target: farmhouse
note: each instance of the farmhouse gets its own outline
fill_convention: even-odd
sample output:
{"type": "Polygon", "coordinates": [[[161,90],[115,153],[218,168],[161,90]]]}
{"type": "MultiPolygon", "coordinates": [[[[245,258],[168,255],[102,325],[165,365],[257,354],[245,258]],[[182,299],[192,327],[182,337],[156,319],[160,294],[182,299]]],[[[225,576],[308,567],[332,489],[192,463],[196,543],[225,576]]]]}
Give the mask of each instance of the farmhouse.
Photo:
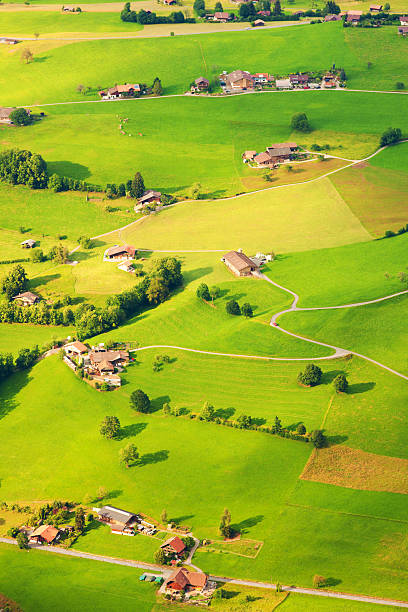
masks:
{"type": "Polygon", "coordinates": [[[399,26],[398,29],[398,35],[407,36],[408,34],[408,26],[399,26]]]}
{"type": "Polygon", "coordinates": [[[339,15],[333,14],[327,14],[324,19],[325,22],[330,22],[339,21],[343,18],[339,15]]]}
{"type": "Polygon", "coordinates": [[[126,84],[122,85],[116,85],[106,90],[102,90],[98,92],[101,98],[106,100],[110,100],[127,97],[132,97],[136,95],[140,94],[141,90],[140,84],[126,84]]]}
{"type": "Polygon", "coordinates": [[[184,568],[176,568],[170,576],[165,584],[165,592],[177,594],[183,591],[195,591],[200,594],[207,585],[208,577],[205,573],[199,572],[192,572],[184,568]]]}
{"type": "Polygon", "coordinates": [[[163,0],[164,4],[167,5],[172,5],[176,4],[176,0],[163,0]]]}
{"type": "Polygon", "coordinates": [[[227,88],[241,90],[253,89],[255,80],[253,76],[247,71],[236,70],[224,76],[227,88]]]}
{"type": "Polygon", "coordinates": [[[97,517],[100,522],[108,524],[113,528],[119,528],[124,529],[133,527],[137,522],[137,515],[133,513],[108,505],[98,508],[93,509],[97,512],[98,517],[97,517]]]}
{"type": "Polygon", "coordinates": [[[408,26],[408,16],[401,16],[400,19],[400,25],[403,26],[408,26]]]}
{"type": "Polygon", "coordinates": [[[259,269],[259,266],[243,253],[240,251],[231,251],[222,257],[222,260],[229,269],[237,276],[250,276],[251,274],[259,269]]]}
{"type": "Polygon", "coordinates": [[[292,142],[287,143],[278,143],[274,144],[270,147],[267,147],[266,152],[270,157],[274,164],[275,163],[286,161],[291,159],[293,155],[298,148],[297,144],[292,142]]]}
{"type": "Polygon", "coordinates": [[[59,539],[61,534],[60,530],[51,525],[42,525],[33,531],[29,537],[29,543],[41,543],[50,544],[55,542],[59,539]]]}
{"type": "Polygon", "coordinates": [[[348,11],[347,14],[347,22],[352,24],[353,25],[357,25],[360,20],[362,15],[362,11],[348,11]]]}
{"type": "Polygon", "coordinates": [[[12,38],[0,37],[0,44],[4,44],[13,45],[18,43],[19,41],[16,39],[12,38]]]}
{"type": "Polygon", "coordinates": [[[276,79],[276,88],[284,90],[285,89],[292,89],[293,87],[292,83],[291,83],[290,79],[276,79]]]}
{"type": "Polygon", "coordinates": [[[13,297],[14,300],[18,300],[23,306],[30,306],[35,304],[39,302],[41,298],[37,295],[31,292],[27,291],[17,295],[13,297]]]}
{"type": "Polygon", "coordinates": [[[337,82],[336,77],[335,75],[331,73],[327,73],[323,78],[323,86],[326,88],[332,88],[337,86],[337,82]]]}
{"type": "Polygon", "coordinates": [[[129,245],[125,245],[121,246],[117,245],[106,250],[104,255],[104,259],[108,261],[117,261],[129,259],[134,259],[136,251],[135,247],[129,245]]]}
{"type": "Polygon", "coordinates": [[[155,203],[160,205],[162,196],[161,192],[156,191],[152,190],[148,190],[144,192],[144,194],[138,200],[139,205],[142,204],[142,205],[155,203]]]}
{"type": "Polygon", "coordinates": [[[185,551],[186,547],[184,543],[177,535],[166,540],[160,547],[165,553],[170,554],[174,554],[178,555],[183,553],[185,551]]]}
{"type": "Polygon", "coordinates": [[[35,246],[36,242],[36,241],[32,239],[28,239],[19,244],[23,248],[32,248],[35,246]]]}
{"type": "Polygon", "coordinates": [[[0,107],[0,124],[12,124],[12,120],[10,118],[11,113],[15,110],[15,108],[5,107],[0,107]]]}
{"type": "Polygon", "coordinates": [[[383,7],[383,5],[371,5],[369,8],[370,12],[378,12],[382,11],[383,7]]]}
{"type": "Polygon", "coordinates": [[[214,15],[214,21],[225,22],[231,21],[233,19],[233,15],[227,12],[215,12],[214,15]]]}
{"type": "Polygon", "coordinates": [[[256,163],[260,166],[267,166],[272,164],[273,163],[271,158],[268,152],[261,152],[254,157],[253,160],[256,163]]]}
{"type": "Polygon", "coordinates": [[[292,85],[303,85],[307,84],[309,80],[309,76],[306,74],[289,74],[289,79],[292,85]]]}
{"type": "Polygon", "coordinates": [[[89,359],[91,366],[98,370],[100,373],[105,372],[114,372],[115,367],[121,367],[125,365],[129,362],[129,352],[120,350],[118,351],[91,351],[89,354],[89,359]]]}
{"type": "Polygon", "coordinates": [[[191,86],[191,90],[194,91],[204,91],[208,89],[209,85],[209,80],[203,77],[200,77],[195,80],[193,85],[191,86]]]}
{"type": "Polygon", "coordinates": [[[65,354],[69,356],[74,356],[79,357],[87,353],[88,352],[88,348],[86,345],[79,341],[74,341],[74,342],[67,344],[63,347],[65,354]]]}

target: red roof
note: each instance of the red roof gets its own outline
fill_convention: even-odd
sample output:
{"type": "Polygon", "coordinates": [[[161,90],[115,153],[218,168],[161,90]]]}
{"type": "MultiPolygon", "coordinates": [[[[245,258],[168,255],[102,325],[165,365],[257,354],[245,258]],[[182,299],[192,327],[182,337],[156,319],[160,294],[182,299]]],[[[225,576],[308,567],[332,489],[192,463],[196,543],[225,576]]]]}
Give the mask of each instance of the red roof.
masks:
{"type": "Polygon", "coordinates": [[[186,547],[184,543],[179,537],[175,536],[175,537],[169,539],[164,542],[161,546],[161,548],[163,548],[168,546],[172,548],[178,554],[184,551],[186,547]]]}

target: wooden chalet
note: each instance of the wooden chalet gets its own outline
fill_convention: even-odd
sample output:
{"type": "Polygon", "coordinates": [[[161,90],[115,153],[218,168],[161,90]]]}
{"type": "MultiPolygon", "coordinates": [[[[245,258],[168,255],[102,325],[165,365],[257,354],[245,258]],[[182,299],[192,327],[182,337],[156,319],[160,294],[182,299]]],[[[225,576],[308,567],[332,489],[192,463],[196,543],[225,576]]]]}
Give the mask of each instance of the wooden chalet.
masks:
{"type": "Polygon", "coordinates": [[[184,568],[176,568],[165,583],[165,591],[168,593],[178,594],[182,591],[186,592],[197,591],[198,594],[203,591],[207,585],[208,581],[208,575],[202,572],[192,572],[184,568]]]}
{"type": "Polygon", "coordinates": [[[185,543],[177,536],[173,536],[166,540],[160,547],[165,553],[170,555],[174,554],[179,555],[183,553],[186,549],[185,543]]]}
{"type": "Polygon", "coordinates": [[[122,98],[131,97],[137,95],[141,93],[141,88],[140,84],[126,84],[122,85],[116,85],[106,90],[102,90],[98,92],[101,98],[107,100],[112,100],[122,98]]]}
{"type": "Polygon", "coordinates": [[[57,542],[61,535],[60,530],[55,527],[51,525],[42,525],[34,530],[29,537],[29,542],[32,543],[51,544],[57,542]]]}
{"type": "Polygon", "coordinates": [[[224,76],[225,77],[226,87],[230,89],[243,90],[254,89],[255,81],[254,77],[248,71],[236,70],[224,76]]]}
{"type": "Polygon", "coordinates": [[[21,305],[26,306],[31,306],[39,302],[41,298],[36,294],[29,291],[28,291],[17,295],[13,297],[13,299],[18,301],[21,305]]]}
{"type": "Polygon", "coordinates": [[[128,245],[117,245],[108,249],[107,249],[105,253],[104,258],[109,261],[117,261],[130,259],[134,259],[136,251],[135,247],[128,245]]]}

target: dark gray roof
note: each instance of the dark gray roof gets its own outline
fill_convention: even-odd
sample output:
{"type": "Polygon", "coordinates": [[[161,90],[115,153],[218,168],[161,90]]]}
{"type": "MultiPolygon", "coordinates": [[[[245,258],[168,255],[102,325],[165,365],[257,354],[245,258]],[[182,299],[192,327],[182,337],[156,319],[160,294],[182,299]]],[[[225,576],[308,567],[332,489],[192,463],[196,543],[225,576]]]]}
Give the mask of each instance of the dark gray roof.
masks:
{"type": "Polygon", "coordinates": [[[268,146],[267,151],[271,157],[278,157],[282,156],[291,155],[292,152],[290,148],[285,147],[279,148],[275,148],[269,147],[268,146]]]}
{"type": "Polygon", "coordinates": [[[98,510],[98,515],[102,517],[108,518],[117,522],[122,523],[127,523],[136,516],[134,513],[128,512],[112,506],[106,505],[108,506],[104,506],[98,510]]]}

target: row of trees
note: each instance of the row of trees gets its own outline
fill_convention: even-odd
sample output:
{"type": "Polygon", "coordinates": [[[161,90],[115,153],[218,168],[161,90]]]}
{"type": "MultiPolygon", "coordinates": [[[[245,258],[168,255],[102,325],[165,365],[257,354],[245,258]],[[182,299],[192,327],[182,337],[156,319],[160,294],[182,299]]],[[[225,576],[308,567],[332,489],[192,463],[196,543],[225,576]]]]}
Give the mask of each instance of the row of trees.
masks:
{"type": "Polygon", "coordinates": [[[183,279],[181,271],[181,262],[173,257],[166,257],[154,261],[149,273],[144,276],[142,281],[133,288],[116,295],[108,297],[105,308],[98,308],[92,304],[82,304],[75,310],[75,325],[79,339],[84,339],[119,326],[128,318],[140,313],[146,308],[164,302],[173,290],[182,285],[183,279]]]}
{"type": "MultiPolygon", "coordinates": [[[[299,383],[305,386],[313,387],[321,383],[322,377],[322,371],[320,367],[313,364],[308,364],[303,372],[300,372],[297,379],[299,383]]],[[[345,373],[340,373],[334,378],[333,383],[334,388],[338,392],[346,392],[348,388],[348,382],[345,373]]]]}
{"type": "Polygon", "coordinates": [[[16,371],[27,369],[34,365],[41,353],[40,349],[37,345],[31,348],[23,348],[19,350],[16,357],[9,353],[0,353],[0,380],[4,380],[16,371]]]}
{"type": "Polygon", "coordinates": [[[55,174],[48,176],[47,165],[43,158],[39,155],[26,150],[11,149],[0,152],[0,180],[7,182],[13,185],[25,185],[33,189],[46,189],[47,187],[55,191],[73,190],[80,191],[101,191],[100,187],[86,183],[87,182],[65,177],[60,177],[55,174]]]}
{"type": "Polygon", "coordinates": [[[195,23],[195,18],[186,18],[182,11],[174,11],[168,16],[159,16],[155,13],[142,9],[138,12],[131,9],[130,2],[126,2],[123,9],[120,14],[121,20],[125,22],[131,22],[143,25],[156,24],[162,24],[185,23],[183,22],[191,23],[195,23]]]}
{"type": "Polygon", "coordinates": [[[248,318],[253,317],[253,311],[252,307],[249,303],[245,303],[240,306],[238,302],[234,300],[231,300],[226,303],[226,312],[231,315],[238,316],[242,315],[248,318]]]}

